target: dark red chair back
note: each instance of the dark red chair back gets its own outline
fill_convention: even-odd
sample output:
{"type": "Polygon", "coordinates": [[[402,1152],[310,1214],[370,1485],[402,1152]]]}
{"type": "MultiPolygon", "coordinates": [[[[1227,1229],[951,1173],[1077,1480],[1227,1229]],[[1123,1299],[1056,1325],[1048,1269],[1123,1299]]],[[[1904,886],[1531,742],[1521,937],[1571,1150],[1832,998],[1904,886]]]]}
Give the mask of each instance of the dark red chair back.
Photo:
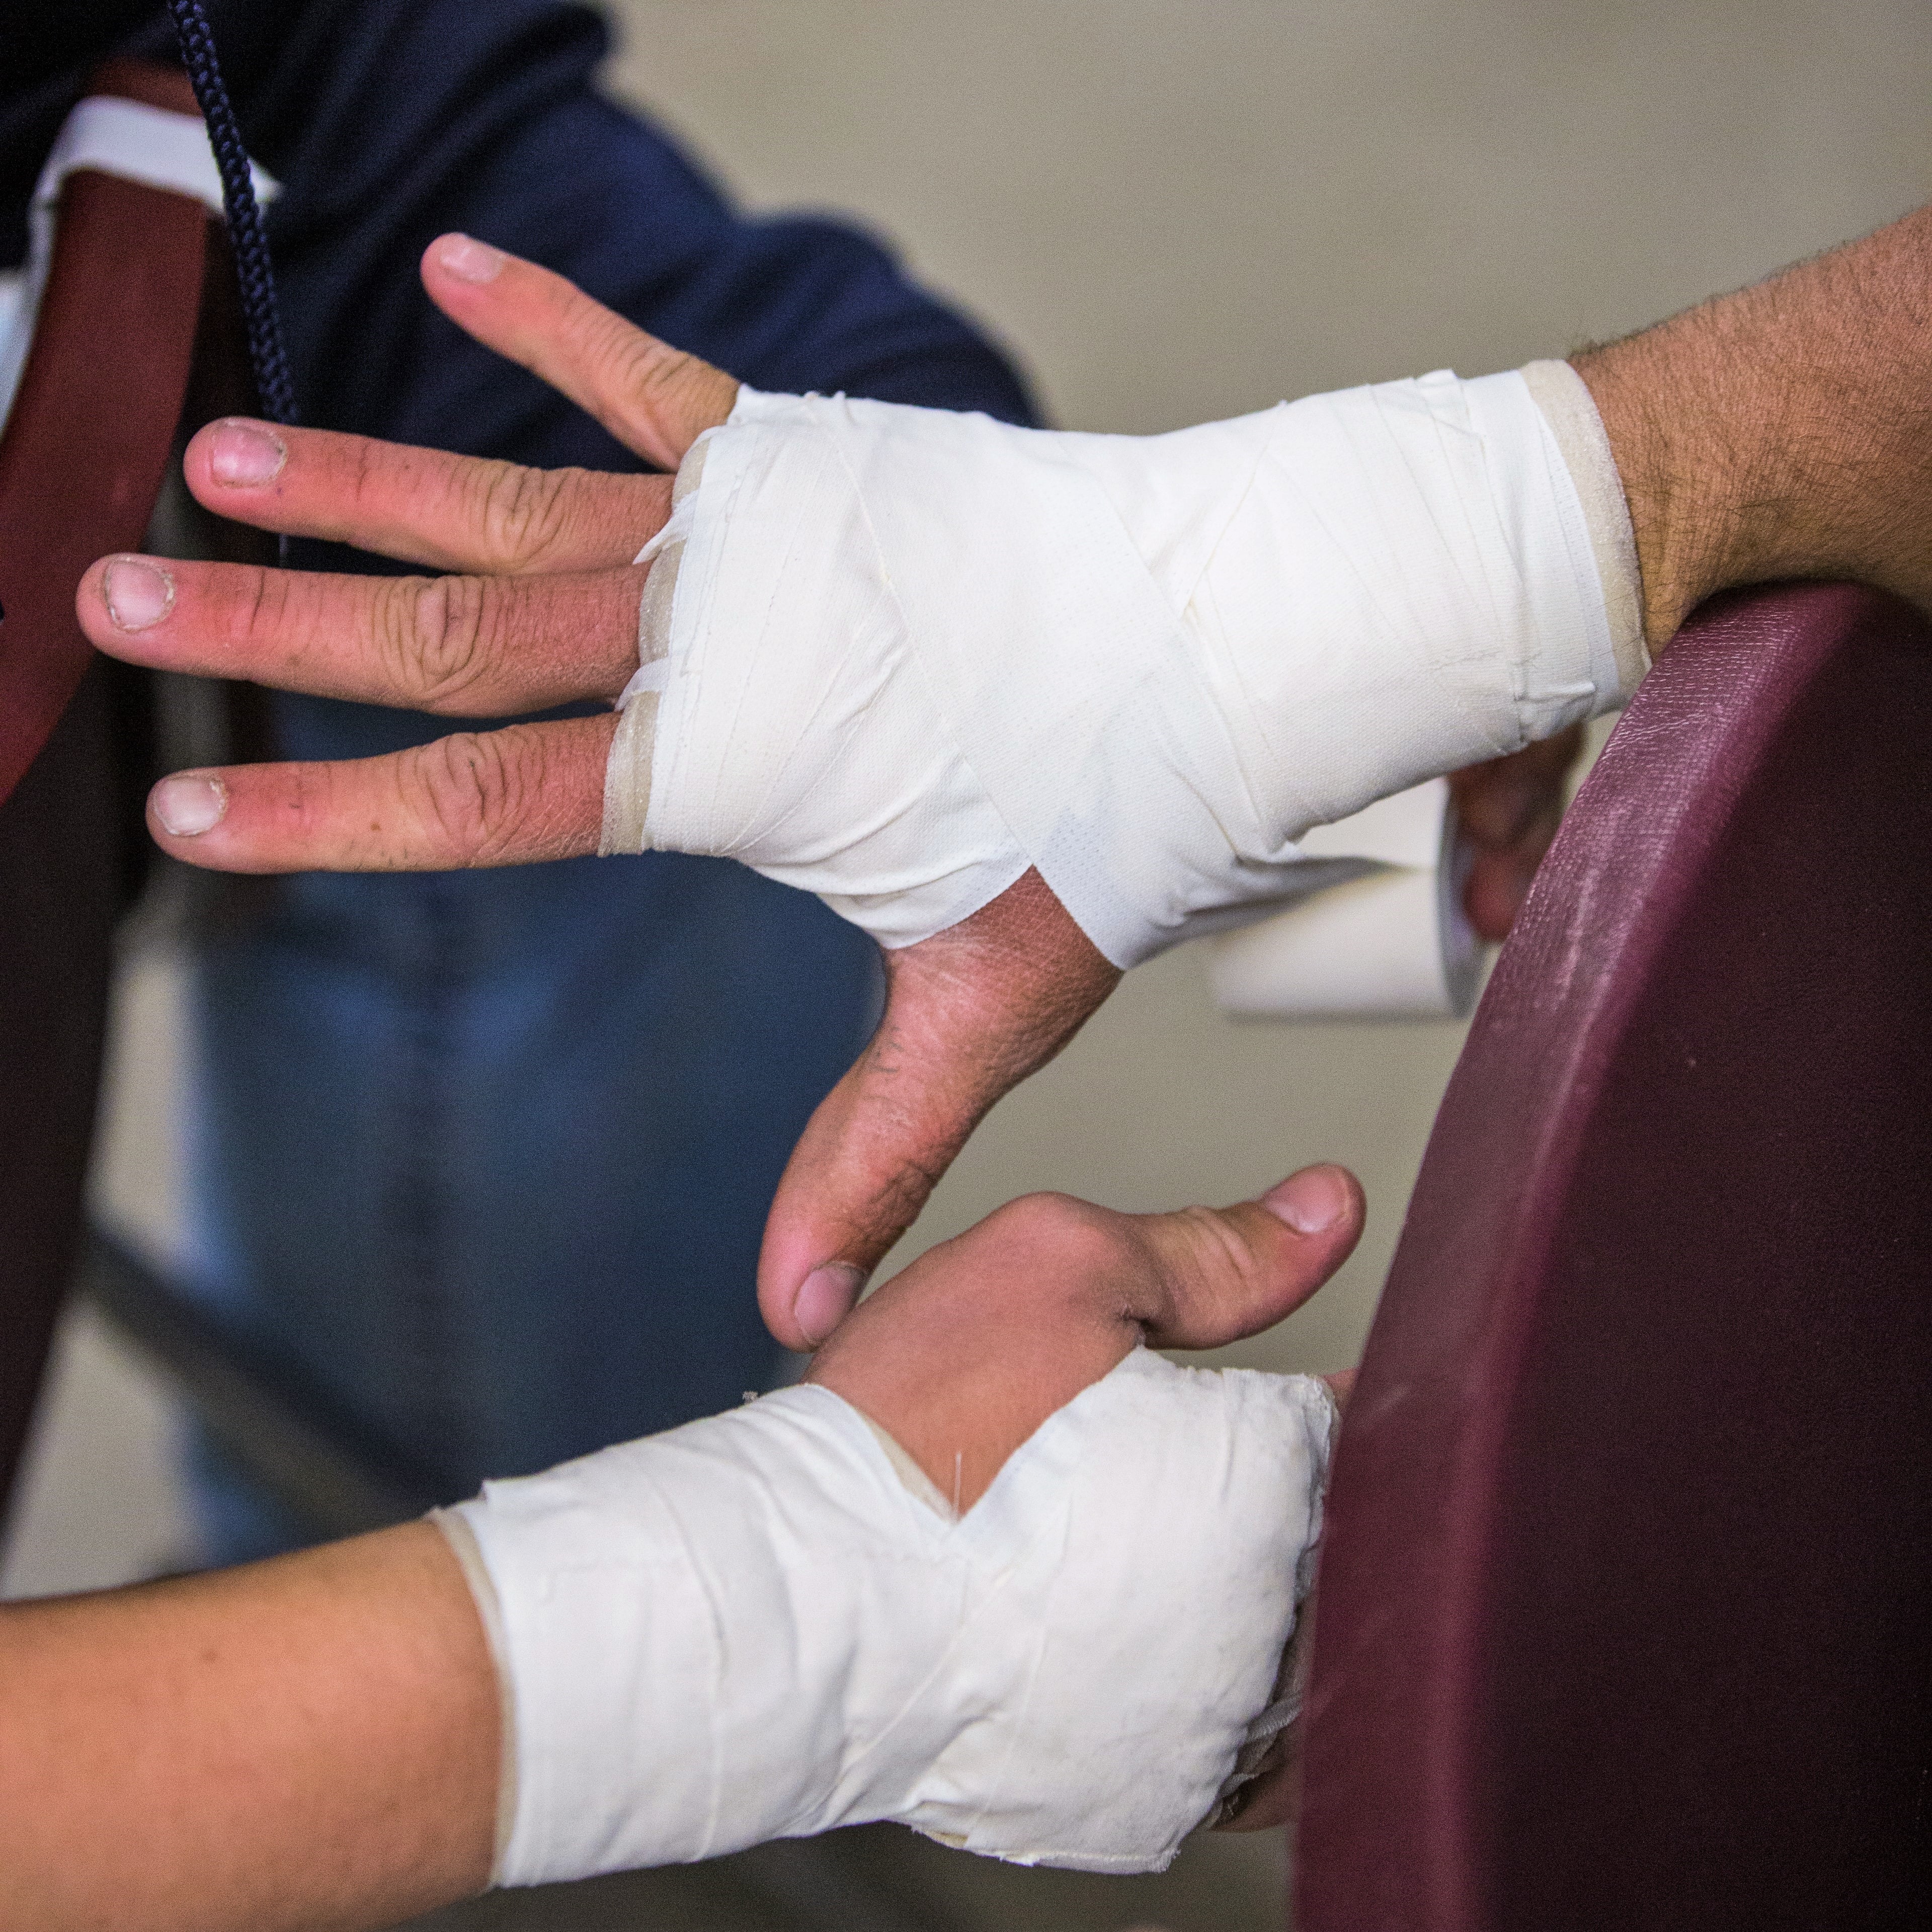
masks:
{"type": "MultiPolygon", "coordinates": [[[[85,1171],[92,1139],[110,979],[111,937],[146,841],[137,814],[150,747],[125,674],[117,692],[78,627],[74,597],[82,572],[98,554],[140,544],[156,500],[190,388],[198,334],[205,365],[232,353],[224,230],[190,198],[89,170],[69,176],[30,354],[0,437],[0,1517],[28,1426],[59,1306],[79,1250],[85,1171]]],[[[97,74],[91,89],[184,113],[198,111],[184,75],[141,62],[117,59],[97,74]]]]}
{"type": "Polygon", "coordinates": [[[1320,1576],[1296,1882],[1299,1932],[1738,1932],[1932,1926],[1932,630],[1905,605],[1850,586],[1810,585],[1735,596],[1701,612],[1648,679],[1579,796],[1502,956],[1438,1118],[1343,1433],[1320,1576]]]}

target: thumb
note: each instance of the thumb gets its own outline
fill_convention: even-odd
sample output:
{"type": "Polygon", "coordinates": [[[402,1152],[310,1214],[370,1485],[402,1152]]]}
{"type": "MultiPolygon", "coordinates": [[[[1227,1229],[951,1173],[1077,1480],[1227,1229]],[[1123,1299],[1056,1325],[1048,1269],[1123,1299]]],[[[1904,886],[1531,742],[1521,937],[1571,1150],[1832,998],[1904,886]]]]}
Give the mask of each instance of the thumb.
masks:
{"type": "Polygon", "coordinates": [[[835,1390],[888,1432],[942,1490],[969,1506],[1040,1424],[1142,1344],[1211,1347],[1269,1326],[1314,1293],[1352,1250],[1363,1224],[1360,1189],[1345,1169],[1325,1166],[1304,1170],[1256,1203],[1132,1216],[1057,1194],[1036,1194],[1009,1203],[962,1235],[930,1250],[844,1322],[815,1358],[807,1378],[835,1390]]]}
{"type": "Polygon", "coordinates": [[[735,404],[739,384],[727,374],[651,336],[554,272],[463,234],[446,234],[430,244],[422,258],[422,275],[426,291],[449,317],[482,344],[525,368],[586,411],[628,448],[663,470],[675,470],[699,433],[724,422],[735,404]]]}
{"type": "Polygon", "coordinates": [[[1483,939],[1498,942],[1507,936],[1541,858],[1551,844],[1561,819],[1569,777],[1584,748],[1583,729],[1580,724],[1506,756],[1450,774],[1448,781],[1462,833],[1472,858],[1465,891],[1465,908],[1473,926],[1483,939]]]}
{"type": "Polygon", "coordinates": [[[913,1220],[970,1134],[997,1100],[1053,1057],[1112,991],[1121,975],[1082,932],[1036,872],[1030,870],[988,906],[944,933],[886,956],[886,993],[884,1016],[872,1042],[809,1121],[783,1176],[768,1220],[759,1268],[760,1305],[772,1333],[793,1349],[815,1348],[850,1310],[866,1276],[913,1220]]]}
{"type": "Polygon", "coordinates": [[[1220,1209],[1198,1208],[1130,1218],[1151,1265],[1144,1273],[1146,1299],[1130,1309],[1150,1345],[1162,1348],[1203,1348],[1219,1346],[1268,1328],[1300,1305],[1330,1278],[1354,1249],[1364,1225],[1364,1201],[1360,1184],[1345,1168],[1324,1163],[1300,1170],[1256,1201],[1220,1209]]]}

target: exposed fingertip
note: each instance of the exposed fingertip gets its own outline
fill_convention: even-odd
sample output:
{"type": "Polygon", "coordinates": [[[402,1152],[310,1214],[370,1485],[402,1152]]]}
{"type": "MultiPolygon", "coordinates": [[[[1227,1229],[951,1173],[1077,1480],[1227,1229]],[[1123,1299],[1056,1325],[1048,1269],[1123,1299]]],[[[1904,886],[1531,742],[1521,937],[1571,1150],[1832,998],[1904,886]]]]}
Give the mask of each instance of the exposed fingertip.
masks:
{"type": "Polygon", "coordinates": [[[509,258],[504,251],[461,232],[450,232],[439,238],[430,244],[430,254],[439,268],[457,280],[474,284],[484,284],[495,280],[509,258]]]}
{"type": "Polygon", "coordinates": [[[1345,1168],[1323,1164],[1304,1169],[1288,1178],[1262,1197],[1262,1205],[1300,1234],[1311,1235],[1327,1232],[1344,1222],[1354,1210],[1355,1186],[1345,1168]]]}
{"type": "Polygon", "coordinates": [[[195,837],[211,830],[225,817],[228,801],[227,788],[218,777],[206,773],[182,773],[161,780],[152,790],[149,801],[157,820],[171,836],[195,837]]]}
{"type": "Polygon", "coordinates": [[[864,1278],[860,1270],[846,1263],[824,1263],[808,1274],[800,1286],[793,1303],[793,1317],[808,1346],[814,1348],[826,1340],[850,1312],[857,1299],[864,1278]]]}
{"type": "Polygon", "coordinates": [[[1534,878],[1534,865],[1526,864],[1513,855],[1497,854],[1480,856],[1472,867],[1464,892],[1464,910],[1478,938],[1490,944],[1499,943],[1508,937],[1534,878]]]}

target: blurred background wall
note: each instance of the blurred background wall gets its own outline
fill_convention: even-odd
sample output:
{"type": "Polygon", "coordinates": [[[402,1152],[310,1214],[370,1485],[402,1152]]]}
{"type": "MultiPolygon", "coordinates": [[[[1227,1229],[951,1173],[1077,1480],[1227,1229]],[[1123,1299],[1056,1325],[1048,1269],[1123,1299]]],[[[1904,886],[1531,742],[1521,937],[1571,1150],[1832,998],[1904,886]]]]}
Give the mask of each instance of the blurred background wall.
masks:
{"type": "MultiPolygon", "coordinates": [[[[1932,18],[1921,0],[1604,0],[1587,7],[1474,0],[614,0],[621,45],[610,84],[666,121],[751,205],[854,212],[897,242],[918,273],[988,322],[1027,363],[1054,418],[1070,427],[1147,432],[1257,407],[1311,389],[1451,366],[1472,375],[1622,332],[1888,220],[1932,192],[1932,18]]],[[[1347,1161],[1368,1186],[1370,1232],[1338,1282],[1277,1331],[1230,1353],[1273,1367],[1334,1366],[1358,1352],[1460,1030],[1451,1025],[1235,1027],[1213,1011],[1198,961],[1184,950],[1137,972],[1061,1059],[994,1112],[898,1252],[901,1262],[1021,1191],[1054,1186],[1127,1208],[1241,1197],[1316,1157],[1347,1161]]],[[[170,1424],[167,1389],[89,1317],[70,1323],[0,1586],[12,1594],[114,1582],[170,1558],[182,1531],[158,1449],[170,1424]]],[[[170,1246],[171,1096],[182,1078],[170,961],[149,952],[127,975],[98,1192],[104,1213],[153,1247],[170,1246]]],[[[1252,1856],[1197,1918],[1228,1931],[1270,1922],[1274,1882],[1252,1856]]],[[[1185,1897],[1160,1908],[1172,1925],[1198,1922],[1185,1897]]]]}

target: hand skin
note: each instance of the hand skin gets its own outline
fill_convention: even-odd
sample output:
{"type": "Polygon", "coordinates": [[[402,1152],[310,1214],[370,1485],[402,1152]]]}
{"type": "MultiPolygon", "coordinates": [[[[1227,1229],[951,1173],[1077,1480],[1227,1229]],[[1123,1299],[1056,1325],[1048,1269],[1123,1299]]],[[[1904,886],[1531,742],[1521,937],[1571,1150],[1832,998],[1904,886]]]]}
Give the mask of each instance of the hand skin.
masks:
{"type": "MultiPolygon", "coordinates": [[[[184,469],[194,494],[218,514],[292,533],[338,539],[455,574],[436,578],[326,578],[212,565],[97,564],[76,593],[82,626],[101,649],[136,662],[474,718],[617,694],[634,665],[634,618],[642,575],[628,560],[668,512],[666,478],[532,470],[336,435],[231,422],[208,426],[189,446],[184,469]]],[[[1729,585],[1781,576],[1853,576],[1932,606],[1932,549],[1918,528],[1932,459],[1924,395],[1932,212],[1922,211],[1870,237],[1575,360],[1600,410],[1630,504],[1643,581],[1646,634],[1659,652],[1697,602],[1729,585]]],[[[828,1334],[989,1106],[1067,1042],[1119,977],[1032,872],[969,921],[887,958],[888,1000],[878,1034],[810,1124],[775,1198],[758,1275],[761,1308],[780,1340],[806,1348],[828,1334]]],[[[350,764],[237,767],[163,780],[150,802],[149,826],[165,850],[192,862],[230,870],[374,869],[528,862],[595,849],[611,716],[461,733],[424,748],[350,764]]],[[[730,378],[649,338],[548,272],[457,236],[425,252],[424,287],[452,320],[578,401],[640,456],[668,467],[733,404],[730,378]]],[[[1456,798],[1478,854],[1467,896],[1478,930],[1501,938],[1554,830],[1574,737],[1456,776],[1456,798]]]]}
{"type": "Polygon", "coordinates": [[[1538,867],[1554,838],[1564,806],[1568,776],[1583,750],[1584,734],[1580,724],[1511,754],[1448,775],[1452,800],[1472,862],[1464,890],[1465,909],[1475,931],[1485,940],[1498,944],[1507,938],[1538,867]]]}
{"type": "MultiPolygon", "coordinates": [[[[241,1569],[68,1599],[0,1605],[0,1924],[45,1932],[339,1932],[387,1924],[481,1890],[490,1868],[497,1793],[500,1723],[494,1666],[463,1575],[438,1531],[422,1522],[241,1569]]],[[[1360,1190],[1342,1169],[1319,1166],[1290,1178],[1258,1203],[1135,1217],[1052,1196],[1016,1202],[889,1282],[842,1326],[811,1372],[897,1436],[941,1489],[970,1505],[1011,1452],[1052,1413],[1144,1340],[1180,1347],[1210,1347],[1270,1325],[1310,1295],[1347,1258],[1362,1228],[1360,1190]]]]}

